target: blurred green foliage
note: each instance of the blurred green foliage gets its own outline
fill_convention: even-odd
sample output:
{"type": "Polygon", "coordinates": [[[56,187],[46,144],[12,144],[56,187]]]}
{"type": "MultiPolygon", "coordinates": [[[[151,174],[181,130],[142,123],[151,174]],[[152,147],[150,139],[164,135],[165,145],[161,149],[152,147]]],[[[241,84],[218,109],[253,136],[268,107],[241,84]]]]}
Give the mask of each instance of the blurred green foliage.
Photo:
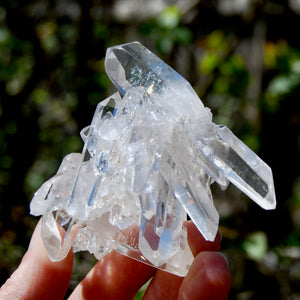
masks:
{"type": "MultiPolygon", "coordinates": [[[[298,299],[300,295],[300,166],[299,144],[300,45],[296,34],[290,34],[292,28],[299,26],[300,16],[286,4],[281,4],[277,1],[257,1],[253,9],[240,14],[235,13],[229,14],[222,13],[219,6],[205,1],[196,1],[191,7],[188,0],[185,4],[162,5],[160,12],[140,14],[138,9],[128,1],[129,17],[118,13],[118,1],[63,1],[54,3],[48,0],[26,1],[4,0],[0,5],[0,224],[0,258],[1,282],[5,281],[18,264],[28,244],[32,231],[37,220],[29,215],[29,204],[34,191],[47,179],[55,173],[63,157],[70,152],[80,152],[82,147],[79,130],[90,123],[96,104],[114,91],[105,73],[104,60],[106,47],[134,40],[139,40],[189,80],[206,105],[212,109],[214,122],[226,125],[269,164],[273,170],[278,204],[277,211],[263,211],[232,187],[225,192],[214,190],[214,199],[221,217],[221,229],[223,236],[223,248],[229,259],[232,273],[232,290],[229,299],[298,299]]],[[[74,271],[70,289],[74,288],[96,261],[90,257],[83,254],[75,257],[74,271]]],[[[142,289],[135,299],[142,299],[142,289]]],[[[141,0],[137,5],[145,5],[141,0]]]]}
{"type": "Polygon", "coordinates": [[[267,237],[265,233],[260,231],[261,232],[253,232],[246,236],[243,242],[243,248],[248,257],[249,258],[255,261],[259,261],[263,260],[266,255],[268,248],[268,242],[267,237]]]}
{"type": "Polygon", "coordinates": [[[283,99],[288,95],[292,94],[298,87],[300,83],[300,50],[296,48],[289,46],[286,42],[281,40],[275,43],[266,43],[265,50],[265,58],[266,66],[269,70],[273,70],[277,72],[276,76],[274,76],[267,86],[265,93],[264,108],[269,110],[275,113],[278,108],[279,110],[279,102],[283,99]]]}
{"type": "Polygon", "coordinates": [[[166,55],[170,55],[177,43],[178,44],[186,44],[192,42],[192,33],[190,29],[181,22],[182,15],[181,11],[179,7],[175,5],[170,5],[165,8],[156,18],[145,22],[139,27],[139,31],[141,35],[145,35],[153,41],[156,48],[161,54],[166,55]]]}

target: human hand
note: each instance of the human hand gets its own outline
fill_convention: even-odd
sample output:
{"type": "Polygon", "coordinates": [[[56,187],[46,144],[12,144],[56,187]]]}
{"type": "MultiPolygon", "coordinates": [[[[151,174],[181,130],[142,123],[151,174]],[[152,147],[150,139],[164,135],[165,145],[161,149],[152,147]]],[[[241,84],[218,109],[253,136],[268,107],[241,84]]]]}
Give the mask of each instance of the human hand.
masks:
{"type": "MultiPolygon", "coordinates": [[[[166,300],[171,299],[193,300],[226,299],[230,289],[231,281],[227,261],[223,255],[219,253],[221,238],[219,232],[214,242],[206,242],[193,223],[188,222],[187,227],[189,243],[195,258],[186,277],[181,277],[159,270],[115,252],[109,253],[93,267],[82,282],[78,285],[69,298],[69,300],[117,299],[128,300],[133,298],[143,284],[153,277],[146,291],[143,299],[147,300],[154,299],[162,299],[166,300]]],[[[73,255],[72,250],[63,261],[53,263],[49,259],[41,238],[41,222],[39,222],[32,237],[29,247],[18,268],[0,289],[0,299],[6,300],[15,299],[23,300],[28,299],[32,300],[41,299],[46,300],[63,299],[68,288],[72,272],[73,262],[73,255]]]]}

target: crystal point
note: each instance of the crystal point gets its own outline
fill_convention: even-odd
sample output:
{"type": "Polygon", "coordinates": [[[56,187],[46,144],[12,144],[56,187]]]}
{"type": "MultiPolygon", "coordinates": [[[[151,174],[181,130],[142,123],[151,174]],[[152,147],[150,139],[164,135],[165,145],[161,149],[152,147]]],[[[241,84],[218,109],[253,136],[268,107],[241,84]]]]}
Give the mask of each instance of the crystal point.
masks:
{"type": "Polygon", "coordinates": [[[73,252],[87,250],[100,259],[107,253],[113,250],[166,271],[182,276],[186,274],[193,260],[193,256],[188,245],[185,224],[188,214],[205,238],[210,241],[214,240],[218,229],[219,215],[213,203],[210,185],[215,181],[224,190],[230,181],[264,209],[273,209],[276,205],[272,171],[258,156],[245,145],[227,128],[213,124],[211,113],[203,104],[187,81],[175,71],[138,42],[108,48],[105,61],[106,72],[119,91],[98,104],[90,126],[83,129],[80,134],[84,142],[83,154],[70,154],[63,161],[56,175],[43,184],[35,194],[31,203],[31,213],[35,215],[43,215],[42,237],[51,260],[56,261],[64,258],[73,245],[73,252]],[[66,229],[66,236],[62,239],[59,232],[59,225],[66,229]]]}

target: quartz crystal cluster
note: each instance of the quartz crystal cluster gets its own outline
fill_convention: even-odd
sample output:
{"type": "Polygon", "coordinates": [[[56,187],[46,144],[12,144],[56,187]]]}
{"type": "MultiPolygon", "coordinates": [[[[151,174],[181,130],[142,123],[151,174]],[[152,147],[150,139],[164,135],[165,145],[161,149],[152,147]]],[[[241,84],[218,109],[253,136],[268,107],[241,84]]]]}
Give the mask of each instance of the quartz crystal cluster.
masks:
{"type": "Polygon", "coordinates": [[[63,259],[72,246],[74,251],[90,251],[99,260],[109,251],[116,250],[123,254],[175,274],[184,276],[192,263],[193,257],[187,242],[187,233],[184,224],[188,215],[205,238],[210,241],[214,240],[218,226],[219,216],[213,204],[210,186],[215,181],[224,190],[230,181],[262,207],[266,209],[273,209],[276,205],[273,181],[271,169],[227,128],[213,123],[210,110],[205,107],[188,82],[170,67],[138,42],[108,48],[105,62],[106,72],[119,91],[98,104],[91,125],[80,131],[84,144],[82,154],[72,153],[65,157],[56,175],[43,184],[35,194],[31,203],[31,215],[42,215],[42,237],[51,260],[56,261],[63,259]],[[67,231],[63,239],[60,234],[60,225],[67,231]]]}

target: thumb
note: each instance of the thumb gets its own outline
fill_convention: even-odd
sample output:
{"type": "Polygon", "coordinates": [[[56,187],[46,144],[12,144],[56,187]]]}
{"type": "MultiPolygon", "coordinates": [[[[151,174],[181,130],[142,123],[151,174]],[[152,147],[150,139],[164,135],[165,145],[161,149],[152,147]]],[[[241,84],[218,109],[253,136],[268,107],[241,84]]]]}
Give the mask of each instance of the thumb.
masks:
{"type": "Polygon", "coordinates": [[[73,260],[73,255],[71,251],[64,260],[54,263],[50,261],[41,238],[41,222],[40,220],[36,227],[31,240],[28,250],[25,254],[19,266],[16,270],[1,288],[0,291],[0,299],[20,299],[22,300],[29,299],[33,300],[38,299],[63,299],[64,296],[68,288],[72,272],[73,260]]]}

